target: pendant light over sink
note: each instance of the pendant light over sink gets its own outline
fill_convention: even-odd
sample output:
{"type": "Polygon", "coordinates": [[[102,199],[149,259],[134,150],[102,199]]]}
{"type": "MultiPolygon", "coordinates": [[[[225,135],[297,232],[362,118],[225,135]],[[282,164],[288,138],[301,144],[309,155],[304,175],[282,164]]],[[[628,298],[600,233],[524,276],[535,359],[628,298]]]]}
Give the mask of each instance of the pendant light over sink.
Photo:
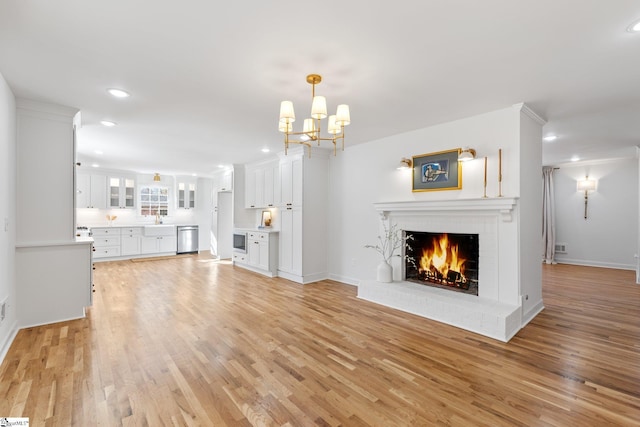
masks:
{"type": "Polygon", "coordinates": [[[311,143],[317,141],[319,147],[321,141],[330,141],[333,145],[335,156],[337,149],[337,141],[341,141],[342,150],[344,150],[344,127],[350,124],[350,117],[349,106],[345,104],[338,105],[337,110],[335,115],[327,116],[326,98],[323,96],[315,96],[315,85],[321,83],[322,77],[317,74],[309,74],[306,78],[307,83],[312,84],[312,96],[311,117],[304,120],[302,132],[293,132],[293,123],[295,120],[295,115],[292,101],[281,101],[278,131],[285,133],[284,145],[286,155],[290,143],[305,145],[309,148],[309,157],[311,154],[311,143]],[[327,137],[321,137],[321,120],[327,118],[327,132],[333,136],[327,137]],[[293,135],[297,135],[300,139],[289,139],[293,135]]]}

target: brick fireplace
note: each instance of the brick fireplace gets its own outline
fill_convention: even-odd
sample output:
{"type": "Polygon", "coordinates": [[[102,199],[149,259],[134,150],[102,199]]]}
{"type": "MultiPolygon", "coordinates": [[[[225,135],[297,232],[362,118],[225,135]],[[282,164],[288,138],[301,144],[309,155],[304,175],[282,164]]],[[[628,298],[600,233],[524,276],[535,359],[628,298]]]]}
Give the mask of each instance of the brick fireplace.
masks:
{"type": "MultiPolygon", "coordinates": [[[[381,283],[373,281],[361,281],[358,288],[358,297],[367,300],[455,326],[506,342],[524,325],[522,310],[523,297],[520,291],[519,279],[520,275],[518,257],[518,198],[485,198],[479,199],[434,201],[419,201],[376,203],[375,208],[389,225],[396,224],[398,229],[429,233],[452,233],[478,236],[477,295],[461,292],[453,292],[441,286],[435,287],[404,280],[405,265],[399,258],[393,267],[401,271],[401,280],[390,283],[381,283]]],[[[542,302],[536,309],[536,314],[543,309],[542,302]]]]}

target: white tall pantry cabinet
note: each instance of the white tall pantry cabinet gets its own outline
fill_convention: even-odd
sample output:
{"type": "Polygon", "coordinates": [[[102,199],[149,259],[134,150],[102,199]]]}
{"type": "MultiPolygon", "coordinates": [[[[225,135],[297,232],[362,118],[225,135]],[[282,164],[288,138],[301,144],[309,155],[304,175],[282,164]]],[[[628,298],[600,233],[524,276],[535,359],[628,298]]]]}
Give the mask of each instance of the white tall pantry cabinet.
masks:
{"type": "Polygon", "coordinates": [[[327,178],[329,150],[313,147],[310,158],[301,146],[289,150],[288,155],[280,154],[280,191],[281,199],[279,205],[280,223],[278,276],[304,284],[326,279],[328,275],[327,219],[328,201],[328,182],[327,178]]]}
{"type": "Polygon", "coordinates": [[[17,177],[16,278],[17,286],[16,303],[16,315],[20,328],[84,317],[84,307],[91,305],[92,257],[92,247],[90,239],[79,240],[75,238],[74,167],[75,155],[73,121],[76,110],[66,107],[17,99],[17,156],[16,173],[17,177]]]}

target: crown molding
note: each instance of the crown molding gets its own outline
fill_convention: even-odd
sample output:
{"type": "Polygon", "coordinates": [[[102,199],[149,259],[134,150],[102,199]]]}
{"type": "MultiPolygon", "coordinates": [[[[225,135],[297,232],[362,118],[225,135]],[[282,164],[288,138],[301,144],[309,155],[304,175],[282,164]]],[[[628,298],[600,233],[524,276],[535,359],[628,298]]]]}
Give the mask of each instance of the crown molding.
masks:
{"type": "Polygon", "coordinates": [[[528,106],[524,103],[517,103],[519,104],[515,104],[512,106],[518,109],[519,109],[521,113],[523,113],[527,116],[532,119],[537,123],[542,126],[546,124],[547,120],[542,117],[534,111],[528,106]]]}

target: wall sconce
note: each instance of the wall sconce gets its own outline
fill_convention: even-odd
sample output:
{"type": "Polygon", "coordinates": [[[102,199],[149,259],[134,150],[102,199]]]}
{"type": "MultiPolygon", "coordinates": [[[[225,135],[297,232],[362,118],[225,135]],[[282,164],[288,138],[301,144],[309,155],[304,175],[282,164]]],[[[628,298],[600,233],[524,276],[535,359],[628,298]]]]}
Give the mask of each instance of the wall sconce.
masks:
{"type": "Polygon", "coordinates": [[[412,160],[407,158],[405,158],[403,157],[400,162],[397,168],[399,170],[404,170],[411,169],[412,167],[412,160]]]}
{"type": "Polygon", "coordinates": [[[154,178],[153,176],[153,181],[155,182],[159,182],[161,181],[161,177],[160,177],[159,173],[155,173],[154,178]]]}
{"type": "Polygon", "coordinates": [[[476,150],[468,147],[464,147],[461,151],[458,157],[458,161],[461,162],[467,161],[475,159],[476,155],[476,150]]]}
{"type": "Polygon", "coordinates": [[[577,191],[584,191],[584,200],[585,198],[584,207],[584,219],[587,219],[588,191],[594,191],[596,188],[596,181],[592,179],[589,179],[587,175],[584,180],[579,180],[577,183],[577,191]]]}

